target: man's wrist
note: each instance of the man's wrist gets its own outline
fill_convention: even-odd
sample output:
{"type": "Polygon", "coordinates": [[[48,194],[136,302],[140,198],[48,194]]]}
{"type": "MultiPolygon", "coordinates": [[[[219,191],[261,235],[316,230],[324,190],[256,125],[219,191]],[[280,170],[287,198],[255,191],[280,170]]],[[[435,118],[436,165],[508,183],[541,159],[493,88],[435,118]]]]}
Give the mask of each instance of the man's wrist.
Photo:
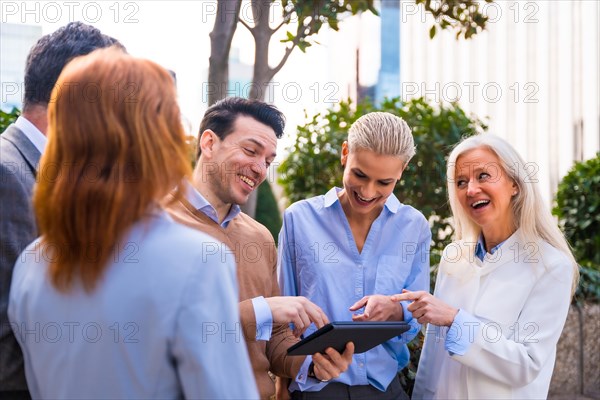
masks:
{"type": "Polygon", "coordinates": [[[327,382],[330,380],[323,380],[317,377],[315,373],[315,367],[314,362],[311,362],[309,365],[307,372],[307,376],[310,378],[312,378],[318,380],[322,382],[327,382]]]}

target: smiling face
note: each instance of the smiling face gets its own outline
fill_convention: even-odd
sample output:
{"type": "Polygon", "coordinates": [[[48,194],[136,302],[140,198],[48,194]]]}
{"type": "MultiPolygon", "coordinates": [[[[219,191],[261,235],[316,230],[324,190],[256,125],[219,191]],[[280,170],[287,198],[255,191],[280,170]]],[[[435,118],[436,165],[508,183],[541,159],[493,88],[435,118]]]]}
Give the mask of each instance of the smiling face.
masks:
{"type": "Polygon", "coordinates": [[[277,138],[273,129],[251,117],[241,115],[236,118],[233,131],[222,140],[213,132],[209,130],[203,132],[200,141],[202,151],[199,162],[201,163],[202,173],[200,177],[195,177],[195,185],[203,195],[218,211],[226,213],[232,204],[242,205],[246,203],[251,193],[265,180],[267,169],[272,162],[276,155],[277,138]]]}
{"type": "Polygon", "coordinates": [[[387,199],[393,191],[396,182],[400,179],[406,163],[398,157],[378,154],[371,150],[359,148],[350,153],[347,143],[342,145],[342,156],[341,160],[344,167],[343,182],[343,190],[338,193],[341,203],[348,217],[361,216],[367,216],[374,220],[382,210],[387,199]]]}
{"type": "Polygon", "coordinates": [[[458,157],[456,164],[456,176],[455,181],[457,197],[459,202],[466,213],[473,222],[480,226],[487,245],[500,243],[511,235],[514,231],[514,217],[511,203],[512,197],[518,193],[518,187],[502,167],[498,155],[486,148],[477,148],[464,153],[458,157]]]}

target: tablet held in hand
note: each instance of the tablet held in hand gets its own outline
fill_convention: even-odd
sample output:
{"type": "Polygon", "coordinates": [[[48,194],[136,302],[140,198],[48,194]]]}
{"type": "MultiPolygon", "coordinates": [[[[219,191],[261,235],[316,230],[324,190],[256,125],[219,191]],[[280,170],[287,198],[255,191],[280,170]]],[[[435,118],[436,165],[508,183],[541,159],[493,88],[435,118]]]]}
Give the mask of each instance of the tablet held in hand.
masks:
{"type": "Polygon", "coordinates": [[[339,321],[329,323],[286,350],[289,355],[311,355],[317,353],[323,353],[329,346],[342,353],[345,347],[348,342],[353,342],[355,346],[355,354],[362,353],[394,337],[398,336],[407,331],[411,327],[405,322],[365,322],[339,321]]]}

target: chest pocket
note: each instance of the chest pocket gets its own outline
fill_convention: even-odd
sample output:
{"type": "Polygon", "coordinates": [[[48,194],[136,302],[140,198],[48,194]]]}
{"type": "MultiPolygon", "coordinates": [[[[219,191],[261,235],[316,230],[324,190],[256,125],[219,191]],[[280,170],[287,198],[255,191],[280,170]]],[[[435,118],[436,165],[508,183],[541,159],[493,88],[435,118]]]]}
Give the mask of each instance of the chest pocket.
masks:
{"type": "Polygon", "coordinates": [[[405,286],[406,279],[409,275],[411,266],[411,262],[404,257],[405,259],[401,256],[381,255],[378,260],[377,267],[374,293],[388,295],[400,293],[405,286]]]}

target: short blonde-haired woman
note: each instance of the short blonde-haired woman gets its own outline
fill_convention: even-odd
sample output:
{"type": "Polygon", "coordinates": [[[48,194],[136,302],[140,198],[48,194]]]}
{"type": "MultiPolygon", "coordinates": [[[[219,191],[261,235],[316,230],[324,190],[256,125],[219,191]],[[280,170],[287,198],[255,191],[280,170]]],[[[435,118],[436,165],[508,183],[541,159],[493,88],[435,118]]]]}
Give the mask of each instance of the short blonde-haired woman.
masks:
{"type": "Polygon", "coordinates": [[[39,169],[33,203],[42,236],[28,246],[15,265],[10,295],[9,314],[12,327],[24,354],[27,382],[33,398],[254,398],[258,396],[245,345],[240,338],[234,263],[221,261],[221,252],[204,253],[203,244],[214,246],[215,239],[173,222],[161,208],[160,201],[191,172],[173,79],[167,71],[153,62],[132,57],[114,49],[98,51],[71,61],[62,72],[54,89],[49,109],[49,141],[39,169]]]}
{"type": "Polygon", "coordinates": [[[280,275],[282,292],[286,295],[305,296],[321,307],[331,321],[406,321],[413,327],[409,332],[361,354],[355,354],[348,370],[332,381],[322,382],[316,367],[312,378],[306,378],[310,372],[309,356],[300,375],[290,386],[293,399],[321,399],[342,398],[399,399],[408,398],[399,381],[398,373],[409,361],[408,343],[418,333],[420,325],[406,309],[407,304],[392,303],[389,296],[404,289],[425,290],[429,289],[429,248],[431,235],[428,223],[424,216],[413,207],[401,203],[393,193],[395,186],[415,152],[415,147],[411,131],[405,121],[391,113],[373,112],[362,116],[350,126],[347,142],[342,143],[341,162],[343,168],[343,188],[333,188],[324,195],[301,201],[292,205],[285,211],[284,222],[279,238],[280,275]]]}
{"type": "Polygon", "coordinates": [[[434,295],[424,292],[407,292],[392,297],[395,301],[410,300],[414,301],[408,308],[421,323],[429,323],[412,399],[542,399],[547,397],[556,355],[556,345],[562,331],[578,276],[577,266],[569,247],[539,192],[531,163],[527,165],[512,146],[496,135],[482,134],[465,139],[450,154],[447,171],[449,199],[454,219],[456,241],[445,249],[438,273],[434,295]]]}

